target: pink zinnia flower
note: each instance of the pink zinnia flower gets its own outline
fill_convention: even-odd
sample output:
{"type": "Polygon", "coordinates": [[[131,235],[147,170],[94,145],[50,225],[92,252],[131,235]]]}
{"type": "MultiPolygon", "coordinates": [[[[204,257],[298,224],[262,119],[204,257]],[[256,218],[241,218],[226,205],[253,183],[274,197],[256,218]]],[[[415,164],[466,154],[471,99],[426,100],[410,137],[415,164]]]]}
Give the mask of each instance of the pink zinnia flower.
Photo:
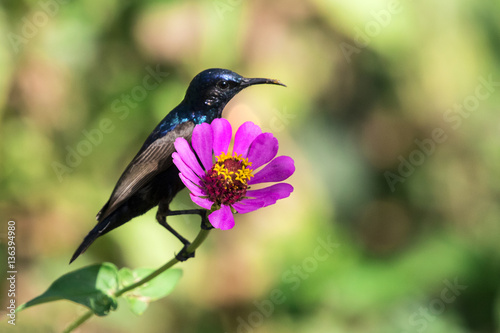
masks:
{"type": "Polygon", "coordinates": [[[293,159],[287,156],[280,156],[275,158],[278,150],[278,140],[270,133],[262,133],[260,127],[250,122],[242,124],[235,135],[232,153],[228,150],[232,135],[232,129],[230,123],[225,119],[216,119],[210,124],[205,123],[198,125],[194,128],[191,142],[194,152],[187,140],[178,137],[175,142],[175,147],[177,152],[173,153],[173,161],[179,170],[179,175],[182,181],[190,191],[191,198],[197,205],[211,211],[208,217],[211,224],[216,228],[225,230],[233,228],[234,224],[233,212],[246,213],[274,204],[277,200],[288,197],[293,190],[292,185],[285,183],[279,183],[261,189],[251,190],[249,185],[283,181],[293,174],[295,170],[293,159]],[[213,158],[215,154],[215,163],[213,158]]]}

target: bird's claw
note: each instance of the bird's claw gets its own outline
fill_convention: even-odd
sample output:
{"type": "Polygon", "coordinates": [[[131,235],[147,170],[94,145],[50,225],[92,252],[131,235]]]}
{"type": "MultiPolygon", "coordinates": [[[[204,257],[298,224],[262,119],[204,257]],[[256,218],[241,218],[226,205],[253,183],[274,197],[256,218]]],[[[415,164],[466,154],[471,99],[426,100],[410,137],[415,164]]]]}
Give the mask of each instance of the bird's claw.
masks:
{"type": "Polygon", "coordinates": [[[185,244],[179,253],[177,253],[175,257],[178,261],[183,262],[189,259],[190,258],[194,258],[195,256],[195,252],[188,252],[188,248],[190,244],[185,244]]]}
{"type": "Polygon", "coordinates": [[[210,223],[204,223],[206,222],[202,220],[201,225],[201,229],[206,230],[210,230],[214,228],[210,223]]]}

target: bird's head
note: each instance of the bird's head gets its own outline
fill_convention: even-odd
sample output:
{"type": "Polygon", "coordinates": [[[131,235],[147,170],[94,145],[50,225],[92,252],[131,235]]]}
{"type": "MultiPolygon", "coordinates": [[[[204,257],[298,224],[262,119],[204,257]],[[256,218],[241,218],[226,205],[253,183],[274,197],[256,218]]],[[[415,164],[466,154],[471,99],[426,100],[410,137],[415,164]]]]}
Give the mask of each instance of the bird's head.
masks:
{"type": "Polygon", "coordinates": [[[286,86],[277,80],[264,78],[246,78],[236,73],[226,69],[213,68],[205,70],[196,75],[191,82],[187,90],[185,98],[186,102],[198,108],[207,109],[205,108],[216,109],[221,113],[225,105],[240,91],[249,86],[259,84],[273,84],[286,86]]]}

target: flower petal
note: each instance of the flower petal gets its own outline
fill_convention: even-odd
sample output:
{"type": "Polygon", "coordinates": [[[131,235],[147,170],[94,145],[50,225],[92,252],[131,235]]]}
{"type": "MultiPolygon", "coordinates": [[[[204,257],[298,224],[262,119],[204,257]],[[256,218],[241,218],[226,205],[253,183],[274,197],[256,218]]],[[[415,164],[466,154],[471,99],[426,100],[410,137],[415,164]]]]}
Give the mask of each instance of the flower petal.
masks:
{"type": "Polygon", "coordinates": [[[273,204],[278,200],[288,197],[294,189],[292,185],[285,183],[278,183],[280,184],[275,184],[265,188],[256,190],[250,190],[246,192],[246,196],[250,198],[260,199],[264,201],[266,206],[273,204]]]}
{"type": "Polygon", "coordinates": [[[278,151],[278,140],[274,137],[272,133],[262,133],[255,138],[251,144],[248,153],[248,159],[252,164],[250,167],[254,170],[267,163],[273,159],[276,155],[278,151]]]}
{"type": "Polygon", "coordinates": [[[216,228],[218,228],[222,230],[227,230],[233,228],[235,224],[233,215],[230,206],[224,205],[222,205],[220,209],[213,212],[208,216],[208,218],[211,224],[216,228]]]}
{"type": "Polygon", "coordinates": [[[253,199],[254,200],[248,199],[244,199],[232,205],[238,213],[243,214],[248,213],[254,211],[263,207],[265,203],[261,200],[257,200],[253,199]]]}
{"type": "Polygon", "coordinates": [[[196,204],[201,207],[209,210],[212,208],[213,202],[206,198],[201,198],[196,196],[191,193],[190,194],[191,200],[196,204]]]}
{"type": "Polygon", "coordinates": [[[243,159],[247,157],[249,148],[252,142],[258,135],[262,133],[262,131],[259,126],[256,125],[252,122],[246,122],[240,126],[235,134],[235,138],[233,150],[235,152],[242,155],[243,159]]]}
{"type": "Polygon", "coordinates": [[[254,175],[255,176],[248,181],[249,185],[267,182],[276,182],[285,180],[293,174],[295,170],[294,162],[292,158],[287,156],[279,156],[273,160],[262,169],[254,175]]]}
{"type": "Polygon", "coordinates": [[[211,124],[212,129],[213,133],[213,149],[215,156],[220,155],[223,151],[225,154],[228,150],[229,144],[231,140],[232,133],[232,129],[230,123],[226,119],[222,118],[218,118],[213,120],[211,124]]]}
{"type": "Polygon", "coordinates": [[[244,199],[237,203],[233,204],[233,206],[240,214],[251,212],[256,210],[276,203],[277,200],[282,199],[288,197],[293,190],[293,188],[290,184],[284,183],[279,183],[262,189],[256,190],[250,190],[246,193],[249,198],[244,199]]]}
{"type": "Polygon", "coordinates": [[[181,173],[188,179],[192,182],[197,185],[201,185],[200,177],[197,176],[192,170],[192,169],[187,166],[182,160],[180,156],[177,152],[172,153],[173,161],[173,162],[181,173]]]}
{"type": "Polygon", "coordinates": [[[201,167],[199,163],[188,142],[183,138],[180,137],[175,140],[174,144],[175,148],[183,162],[191,169],[201,178],[205,173],[201,167]]]}
{"type": "Polygon", "coordinates": [[[206,123],[201,124],[196,126],[193,131],[192,138],[191,142],[193,147],[203,166],[205,170],[210,170],[213,165],[212,153],[213,143],[213,134],[212,129],[210,125],[206,123]]]}
{"type": "Polygon", "coordinates": [[[189,190],[192,193],[197,196],[204,196],[206,195],[200,187],[196,185],[188,179],[181,173],[179,173],[179,176],[181,180],[184,184],[189,190]]]}

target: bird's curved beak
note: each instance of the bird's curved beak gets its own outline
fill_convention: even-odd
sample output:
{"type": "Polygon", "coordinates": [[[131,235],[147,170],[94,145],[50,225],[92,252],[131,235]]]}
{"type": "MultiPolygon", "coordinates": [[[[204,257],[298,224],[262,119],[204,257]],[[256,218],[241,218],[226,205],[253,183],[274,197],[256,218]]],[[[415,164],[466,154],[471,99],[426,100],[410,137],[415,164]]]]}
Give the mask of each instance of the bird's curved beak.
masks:
{"type": "Polygon", "coordinates": [[[271,84],[280,85],[286,87],[286,85],[282,83],[278,80],[274,79],[262,78],[243,78],[241,82],[241,86],[243,87],[247,87],[252,85],[263,84],[271,84]]]}

